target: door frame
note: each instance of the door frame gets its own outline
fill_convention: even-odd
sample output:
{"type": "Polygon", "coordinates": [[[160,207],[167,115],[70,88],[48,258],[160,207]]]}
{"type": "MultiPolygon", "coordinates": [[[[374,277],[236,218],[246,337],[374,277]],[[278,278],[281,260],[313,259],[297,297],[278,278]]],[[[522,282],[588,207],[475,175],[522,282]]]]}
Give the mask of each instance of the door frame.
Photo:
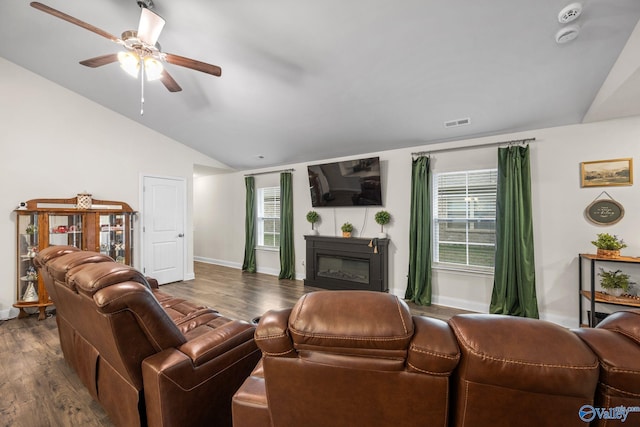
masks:
{"type": "Polygon", "coordinates": [[[190,230],[187,227],[187,179],[183,177],[149,174],[145,174],[141,173],[139,183],[139,194],[140,218],[138,235],[140,244],[139,254],[140,264],[140,270],[144,273],[146,270],[144,249],[146,245],[144,227],[145,207],[144,186],[146,178],[163,179],[174,181],[178,181],[182,185],[183,195],[182,206],[183,204],[183,228],[185,236],[182,240],[183,250],[183,269],[183,276],[181,280],[189,280],[187,268],[188,262],[187,240],[191,238],[190,230]]]}

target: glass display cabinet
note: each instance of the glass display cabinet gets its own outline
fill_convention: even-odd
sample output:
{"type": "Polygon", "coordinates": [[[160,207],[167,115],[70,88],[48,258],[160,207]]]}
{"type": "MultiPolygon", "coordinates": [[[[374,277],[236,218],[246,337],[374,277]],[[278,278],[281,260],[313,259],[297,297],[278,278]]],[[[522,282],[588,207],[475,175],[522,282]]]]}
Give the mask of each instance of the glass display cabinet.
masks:
{"type": "Polygon", "coordinates": [[[33,263],[33,259],[40,250],[52,245],[71,245],[83,250],[89,250],[103,253],[124,264],[133,265],[133,238],[135,213],[127,203],[91,199],[90,195],[83,194],[69,199],[34,199],[24,203],[16,210],[17,238],[17,283],[15,307],[20,310],[18,317],[22,318],[28,315],[27,308],[36,308],[39,312],[39,321],[46,317],[46,307],[53,305],[33,263]]]}

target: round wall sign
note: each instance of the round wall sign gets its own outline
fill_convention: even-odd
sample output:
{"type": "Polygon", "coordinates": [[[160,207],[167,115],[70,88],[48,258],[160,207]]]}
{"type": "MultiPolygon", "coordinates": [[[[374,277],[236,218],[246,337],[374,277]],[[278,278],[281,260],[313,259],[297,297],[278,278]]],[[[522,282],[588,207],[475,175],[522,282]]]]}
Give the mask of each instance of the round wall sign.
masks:
{"type": "Polygon", "coordinates": [[[620,221],[624,215],[624,209],[622,205],[613,199],[605,200],[604,198],[593,202],[587,207],[585,213],[587,218],[592,222],[599,225],[611,225],[620,221]]]}

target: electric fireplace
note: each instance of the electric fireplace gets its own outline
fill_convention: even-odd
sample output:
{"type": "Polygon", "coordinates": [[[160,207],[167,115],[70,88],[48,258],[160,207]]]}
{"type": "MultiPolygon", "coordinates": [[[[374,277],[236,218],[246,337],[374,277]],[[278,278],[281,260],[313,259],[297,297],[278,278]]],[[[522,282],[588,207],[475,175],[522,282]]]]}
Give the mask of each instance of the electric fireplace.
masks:
{"type": "Polygon", "coordinates": [[[306,245],[306,274],[305,285],[334,290],[370,290],[384,292],[388,292],[388,239],[345,238],[305,235],[306,245]]]}

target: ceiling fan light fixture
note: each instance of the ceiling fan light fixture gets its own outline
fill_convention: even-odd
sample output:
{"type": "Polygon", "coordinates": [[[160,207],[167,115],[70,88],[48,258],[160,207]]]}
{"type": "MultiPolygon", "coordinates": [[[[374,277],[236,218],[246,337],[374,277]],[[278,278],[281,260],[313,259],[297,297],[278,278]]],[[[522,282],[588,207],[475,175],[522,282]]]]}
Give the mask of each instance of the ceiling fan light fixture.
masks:
{"type": "Polygon", "coordinates": [[[156,59],[152,57],[144,57],[144,69],[147,81],[153,81],[158,79],[161,77],[163,70],[163,66],[161,62],[156,59]]]}
{"type": "Polygon", "coordinates": [[[140,66],[140,61],[138,55],[132,52],[128,52],[120,51],[117,55],[121,68],[134,78],[138,77],[140,66]]]}

